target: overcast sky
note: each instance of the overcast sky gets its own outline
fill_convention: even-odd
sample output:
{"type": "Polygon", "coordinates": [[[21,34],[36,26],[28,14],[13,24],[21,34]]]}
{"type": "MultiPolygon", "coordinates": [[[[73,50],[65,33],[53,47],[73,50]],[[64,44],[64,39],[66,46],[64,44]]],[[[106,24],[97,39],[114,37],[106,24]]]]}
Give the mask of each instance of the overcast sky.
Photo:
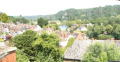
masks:
{"type": "Polygon", "coordinates": [[[63,10],[71,8],[81,9],[82,8],[89,8],[101,6],[110,5],[117,5],[119,4],[120,6],[120,2],[118,1],[102,0],[0,0],[0,11],[3,12],[7,13],[8,15],[17,16],[21,15],[25,16],[36,15],[43,15],[54,14],[61,10],[63,10]]]}

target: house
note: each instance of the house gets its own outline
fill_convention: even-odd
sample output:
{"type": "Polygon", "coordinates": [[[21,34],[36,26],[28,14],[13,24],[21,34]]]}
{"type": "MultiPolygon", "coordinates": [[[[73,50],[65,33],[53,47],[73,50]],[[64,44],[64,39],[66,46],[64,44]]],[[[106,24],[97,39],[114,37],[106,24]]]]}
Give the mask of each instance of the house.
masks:
{"type": "Polygon", "coordinates": [[[46,33],[50,34],[54,32],[54,29],[50,27],[46,27],[48,28],[43,28],[42,32],[48,32],[46,33]]]}
{"type": "Polygon", "coordinates": [[[2,44],[0,41],[0,62],[16,62],[16,49],[18,48],[14,47],[9,47],[5,45],[4,45],[3,41],[2,44]]]}
{"type": "Polygon", "coordinates": [[[78,30],[83,31],[87,31],[88,29],[84,26],[82,26],[77,29],[78,30]]]}
{"type": "Polygon", "coordinates": [[[43,29],[39,26],[38,25],[34,25],[24,24],[20,24],[6,23],[0,23],[0,38],[4,38],[2,39],[6,40],[5,36],[8,34],[12,36],[13,37],[14,37],[19,34],[21,34],[27,30],[33,30],[39,32],[43,29]]]}
{"type": "Polygon", "coordinates": [[[91,23],[87,23],[89,24],[86,24],[87,27],[92,26],[94,25],[91,23]]]}
{"type": "Polygon", "coordinates": [[[76,40],[85,40],[89,39],[86,34],[79,31],[74,31],[73,36],[74,36],[76,40]]]}
{"type": "Polygon", "coordinates": [[[68,36],[69,36],[68,32],[64,31],[59,31],[61,32],[57,33],[61,40],[59,43],[59,46],[64,47],[67,45],[68,41],[68,36]]]}
{"type": "Polygon", "coordinates": [[[59,27],[61,31],[66,31],[68,27],[69,26],[64,25],[62,25],[60,26],[59,27]]]}

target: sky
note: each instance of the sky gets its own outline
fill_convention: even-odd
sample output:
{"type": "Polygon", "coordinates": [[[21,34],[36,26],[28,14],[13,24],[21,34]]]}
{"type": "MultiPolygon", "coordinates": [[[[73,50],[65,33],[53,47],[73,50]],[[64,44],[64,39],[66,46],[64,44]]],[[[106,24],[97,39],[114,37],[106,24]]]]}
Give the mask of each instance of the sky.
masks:
{"type": "Polygon", "coordinates": [[[79,9],[88,8],[96,7],[100,6],[111,5],[120,5],[120,2],[119,1],[111,0],[0,0],[0,12],[3,12],[11,16],[18,16],[20,15],[25,16],[40,15],[45,15],[54,14],[61,10],[63,10],[71,8],[79,9]]]}

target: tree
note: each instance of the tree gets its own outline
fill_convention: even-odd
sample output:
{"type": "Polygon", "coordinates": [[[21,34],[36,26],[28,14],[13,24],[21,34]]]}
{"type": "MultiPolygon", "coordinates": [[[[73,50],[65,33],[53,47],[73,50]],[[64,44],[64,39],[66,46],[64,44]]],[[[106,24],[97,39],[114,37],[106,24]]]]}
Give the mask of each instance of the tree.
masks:
{"type": "Polygon", "coordinates": [[[35,41],[38,37],[38,36],[37,32],[30,30],[29,30],[27,31],[22,34],[15,36],[12,40],[12,41],[17,48],[23,51],[23,53],[25,53],[28,57],[30,61],[35,59],[34,58],[35,55],[32,55],[36,53],[35,52],[31,46],[33,45],[31,43],[35,41]]]}
{"type": "Polygon", "coordinates": [[[58,30],[59,28],[60,27],[56,24],[49,24],[45,27],[50,27],[54,29],[54,30],[58,30]]]}
{"type": "Polygon", "coordinates": [[[11,40],[15,43],[15,47],[16,46],[20,49],[24,49],[24,47],[27,48],[28,47],[29,48],[30,47],[32,42],[36,40],[38,36],[37,33],[31,30],[29,30],[27,31],[22,34],[18,35],[11,40]]]}
{"type": "Polygon", "coordinates": [[[113,30],[112,34],[116,39],[120,39],[120,28],[119,30],[120,26],[119,24],[114,24],[113,26],[113,30]]]}
{"type": "Polygon", "coordinates": [[[97,40],[98,36],[98,35],[103,34],[104,34],[105,30],[105,27],[100,25],[95,25],[92,27],[88,27],[88,32],[87,33],[90,38],[96,38],[97,40]]]}
{"type": "Polygon", "coordinates": [[[61,52],[60,53],[58,42],[59,44],[59,38],[56,34],[52,34],[42,33],[40,36],[37,32],[30,30],[27,31],[22,34],[18,35],[12,39],[12,43],[13,41],[15,45],[18,49],[22,50],[23,53],[25,53],[27,57],[28,57],[30,62],[43,62],[41,61],[48,62],[62,62],[63,60],[61,52]]]}
{"type": "Polygon", "coordinates": [[[75,39],[73,37],[69,39],[66,47],[67,48],[71,46],[72,46],[73,42],[74,44],[75,39]]]}
{"type": "Polygon", "coordinates": [[[6,22],[4,23],[9,22],[9,18],[7,14],[5,13],[0,13],[0,21],[4,22],[6,22]]]}
{"type": "Polygon", "coordinates": [[[34,43],[33,41],[33,46],[39,44],[37,45],[41,44],[45,47],[58,47],[59,45],[59,41],[60,41],[59,37],[55,34],[51,33],[53,34],[43,33],[42,33],[39,38],[40,39],[37,39],[34,43]]]}
{"type": "Polygon", "coordinates": [[[27,57],[25,53],[24,53],[20,50],[18,49],[16,52],[16,61],[19,62],[29,62],[29,58],[27,57]]]}
{"type": "Polygon", "coordinates": [[[113,43],[114,44],[106,44],[105,46],[105,50],[107,53],[108,61],[115,61],[120,60],[120,48],[113,43]]]}
{"type": "Polygon", "coordinates": [[[106,30],[108,34],[111,34],[113,30],[113,26],[109,25],[106,25],[106,30]]]}
{"type": "Polygon", "coordinates": [[[42,18],[38,18],[37,22],[39,26],[41,26],[42,27],[47,25],[48,24],[48,20],[42,18]]]}
{"type": "Polygon", "coordinates": [[[12,22],[17,23],[17,22],[26,24],[29,23],[29,20],[23,17],[17,17],[19,18],[14,18],[12,22]]]}
{"type": "Polygon", "coordinates": [[[84,56],[84,62],[107,62],[108,58],[107,59],[107,54],[104,50],[104,46],[103,45],[99,43],[95,43],[95,44],[90,45],[87,51],[84,56]]]}
{"type": "Polygon", "coordinates": [[[102,43],[96,42],[98,43],[95,43],[89,46],[87,51],[84,55],[83,61],[86,62],[105,62],[112,61],[116,61],[120,60],[120,49],[119,51],[120,48],[114,43],[102,43]]]}
{"type": "Polygon", "coordinates": [[[100,34],[99,36],[98,34],[98,39],[101,40],[105,40],[113,38],[111,35],[100,34]]]}
{"type": "Polygon", "coordinates": [[[43,62],[41,61],[48,62],[62,62],[63,60],[61,52],[58,47],[59,46],[58,42],[59,44],[59,39],[57,35],[53,34],[50,34],[44,33],[40,35],[39,39],[38,39],[32,43],[32,46],[35,48],[33,49],[39,52],[35,55],[37,55],[36,61],[37,61],[40,62],[38,61],[43,62]]]}

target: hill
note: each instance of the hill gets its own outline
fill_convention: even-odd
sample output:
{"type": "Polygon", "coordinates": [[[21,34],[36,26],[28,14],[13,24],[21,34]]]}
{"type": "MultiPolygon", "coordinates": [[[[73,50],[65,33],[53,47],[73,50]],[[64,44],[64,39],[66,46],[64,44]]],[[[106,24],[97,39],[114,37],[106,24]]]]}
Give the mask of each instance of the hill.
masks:
{"type": "Polygon", "coordinates": [[[112,6],[98,7],[94,8],[82,9],[75,9],[73,8],[61,11],[58,12],[58,13],[50,15],[44,15],[30,16],[25,16],[25,18],[30,19],[36,19],[40,17],[41,17],[51,20],[77,20],[75,19],[87,20],[94,19],[102,17],[110,17],[120,15],[120,5],[114,5],[112,6]]]}

